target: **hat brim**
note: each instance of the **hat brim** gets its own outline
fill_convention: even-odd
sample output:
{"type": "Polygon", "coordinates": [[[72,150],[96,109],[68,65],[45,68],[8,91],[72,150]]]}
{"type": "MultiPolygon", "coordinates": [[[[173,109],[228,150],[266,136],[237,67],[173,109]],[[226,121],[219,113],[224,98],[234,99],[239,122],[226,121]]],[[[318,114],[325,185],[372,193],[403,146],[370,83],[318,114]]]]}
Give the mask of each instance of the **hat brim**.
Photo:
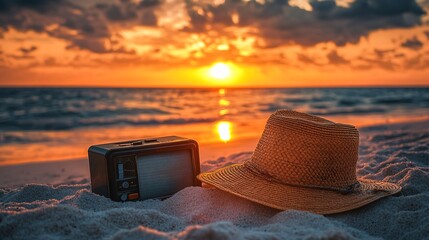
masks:
{"type": "Polygon", "coordinates": [[[352,193],[344,194],[336,191],[316,188],[302,187],[283,184],[271,181],[256,175],[248,169],[242,164],[236,164],[198,175],[199,180],[222,190],[257,203],[281,210],[285,210],[292,209],[313,212],[319,214],[331,214],[338,213],[358,208],[363,206],[383,197],[391,195],[400,191],[401,187],[395,184],[386,182],[374,181],[360,179],[360,187],[352,193]]]}

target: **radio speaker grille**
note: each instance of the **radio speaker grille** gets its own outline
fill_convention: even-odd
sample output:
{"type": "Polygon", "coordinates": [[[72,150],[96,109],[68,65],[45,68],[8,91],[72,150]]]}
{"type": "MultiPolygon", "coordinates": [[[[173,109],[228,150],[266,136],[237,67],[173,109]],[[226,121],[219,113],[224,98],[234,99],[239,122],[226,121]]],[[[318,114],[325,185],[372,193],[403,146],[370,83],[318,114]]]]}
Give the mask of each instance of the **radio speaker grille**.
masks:
{"type": "Polygon", "coordinates": [[[189,150],[182,150],[180,151],[175,151],[148,155],[138,156],[136,161],[137,163],[137,171],[140,196],[140,200],[143,200],[152,198],[167,197],[188,186],[193,186],[194,180],[191,153],[189,150]]]}

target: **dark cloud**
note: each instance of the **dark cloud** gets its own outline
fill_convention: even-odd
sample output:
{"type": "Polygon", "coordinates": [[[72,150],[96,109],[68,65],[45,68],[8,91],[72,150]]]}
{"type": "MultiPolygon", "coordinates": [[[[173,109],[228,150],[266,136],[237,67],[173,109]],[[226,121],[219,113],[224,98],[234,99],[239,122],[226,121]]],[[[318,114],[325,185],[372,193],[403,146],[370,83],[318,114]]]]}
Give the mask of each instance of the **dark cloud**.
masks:
{"type": "Polygon", "coordinates": [[[307,55],[300,53],[298,55],[297,53],[297,58],[300,62],[311,65],[315,65],[320,66],[320,64],[319,64],[315,61],[316,60],[312,58],[307,55]]]}
{"type": "MultiPolygon", "coordinates": [[[[100,46],[110,35],[107,24],[100,19],[99,15],[88,11],[68,1],[43,0],[37,1],[21,0],[15,1],[7,1],[7,6],[2,10],[6,9],[5,13],[0,15],[0,29],[6,31],[11,27],[21,31],[29,31],[44,32],[53,37],[64,39],[68,41],[76,47],[81,49],[85,49],[91,51],[95,51],[92,47],[94,42],[98,42],[100,46]],[[51,30],[47,27],[57,25],[60,27],[51,30]],[[73,33],[64,30],[74,30],[73,33]]],[[[2,6],[6,5],[3,1],[2,6]]],[[[109,51],[109,49],[104,50],[109,51]]]]}
{"type": "Polygon", "coordinates": [[[416,37],[412,37],[414,38],[408,39],[401,44],[402,47],[407,48],[414,50],[418,50],[422,48],[423,47],[423,43],[416,37]]]}
{"type": "Polygon", "coordinates": [[[371,32],[376,30],[396,28],[407,28],[421,24],[421,18],[425,13],[421,7],[413,0],[356,0],[347,7],[338,6],[334,0],[318,1],[310,1],[313,11],[308,11],[289,5],[288,0],[279,0],[267,1],[263,4],[253,1],[226,0],[223,4],[217,6],[211,5],[206,5],[192,1],[187,1],[187,10],[191,20],[192,27],[185,30],[200,32],[206,30],[205,25],[233,26],[232,14],[239,14],[239,26],[255,26],[260,30],[260,34],[267,42],[266,47],[274,47],[290,43],[294,43],[306,46],[311,46],[323,42],[333,42],[340,47],[348,43],[356,43],[371,32]],[[197,7],[201,7],[206,11],[202,14],[197,7]]]}
{"type": "Polygon", "coordinates": [[[57,63],[56,59],[52,57],[47,57],[49,58],[46,58],[43,62],[45,66],[56,66],[57,64],[57,63]]]}
{"type": "Polygon", "coordinates": [[[132,50],[128,50],[121,46],[117,47],[114,47],[106,48],[105,44],[106,43],[95,39],[91,41],[90,39],[70,39],[71,43],[71,44],[66,47],[66,49],[87,49],[95,53],[103,54],[104,53],[116,53],[129,54],[133,54],[136,53],[132,50]]]}
{"type": "Polygon", "coordinates": [[[429,40],[429,31],[425,31],[424,33],[429,40]]]}
{"type": "Polygon", "coordinates": [[[108,20],[115,21],[127,21],[132,20],[137,18],[137,13],[135,9],[131,4],[123,4],[119,5],[115,4],[110,5],[104,4],[98,4],[97,7],[98,8],[103,10],[105,15],[108,20]]]}
{"type": "MultiPolygon", "coordinates": [[[[342,16],[345,17],[353,17],[363,19],[366,17],[378,17],[383,16],[385,17],[401,15],[406,13],[418,15],[422,15],[425,14],[424,10],[417,4],[415,0],[397,0],[393,1],[389,0],[356,0],[352,2],[349,8],[336,8],[331,16],[336,17],[342,16]]],[[[332,2],[334,0],[328,0],[332,2]]]]}
{"type": "Polygon", "coordinates": [[[65,1],[57,0],[0,0],[0,12],[6,13],[7,12],[13,11],[19,9],[28,9],[44,14],[44,13],[48,13],[54,10],[54,11],[65,4],[69,4],[65,1]]]}
{"type": "Polygon", "coordinates": [[[268,33],[267,37],[275,37],[277,33],[281,40],[291,41],[303,45],[310,46],[322,42],[333,41],[337,46],[342,46],[348,43],[357,43],[361,37],[367,36],[372,31],[382,29],[410,27],[420,24],[420,18],[424,13],[422,9],[412,0],[406,0],[390,1],[386,5],[384,0],[357,0],[351,3],[350,7],[346,8],[336,5],[334,0],[320,2],[312,1],[313,12],[309,12],[288,8],[292,14],[284,14],[273,22],[278,26],[273,31],[268,33]],[[291,20],[296,17],[303,20],[291,20]]]}
{"type": "Polygon", "coordinates": [[[356,69],[364,70],[376,68],[381,68],[389,71],[393,71],[399,69],[400,67],[399,65],[394,63],[392,60],[393,59],[383,59],[364,57],[361,57],[357,58],[361,61],[365,62],[364,63],[353,67],[356,69]]]}
{"type": "MultiPolygon", "coordinates": [[[[153,7],[156,6],[155,1],[147,1],[136,3],[131,1],[123,0],[117,4],[97,4],[91,7],[84,8],[78,5],[76,1],[60,0],[16,0],[12,1],[6,0],[0,0],[0,35],[11,27],[20,31],[27,31],[44,32],[53,37],[63,39],[69,42],[68,49],[82,49],[97,53],[132,53],[134,52],[125,50],[123,46],[108,44],[106,42],[112,43],[112,33],[110,31],[110,24],[122,23],[139,25],[142,24],[139,20],[144,12],[137,10],[142,4],[146,6],[145,12],[154,11],[153,7]],[[53,29],[52,26],[60,26],[53,29]]],[[[145,24],[153,26],[156,25],[157,20],[155,16],[148,13],[144,13],[145,24]]]]}
{"type": "MultiPolygon", "coordinates": [[[[218,5],[210,4],[204,1],[185,0],[186,8],[191,24],[182,31],[206,34],[210,28],[210,34],[214,32],[219,36],[227,38],[235,34],[225,30],[228,26],[245,27],[251,27],[256,30],[249,34],[263,39],[258,42],[257,47],[266,48],[272,48],[288,44],[298,44],[304,46],[311,46],[325,42],[333,42],[338,46],[342,46],[348,43],[357,43],[362,38],[377,30],[397,28],[409,28],[421,24],[422,17],[425,13],[415,0],[355,0],[346,7],[340,6],[333,0],[318,1],[314,0],[310,2],[313,11],[307,11],[290,5],[288,0],[268,0],[263,3],[255,1],[227,0],[223,3],[218,5]]],[[[0,36],[11,28],[22,31],[46,32],[49,36],[66,40],[70,49],[82,49],[97,53],[131,53],[118,43],[114,43],[115,36],[112,29],[124,26],[128,27],[139,26],[158,26],[158,19],[154,12],[163,4],[163,0],[143,0],[139,1],[123,0],[111,1],[107,3],[95,4],[85,3],[85,7],[72,0],[0,0],[0,36]]],[[[342,64],[342,57],[335,52],[331,52],[327,56],[330,61],[342,64]]]]}
{"type": "Polygon", "coordinates": [[[12,27],[18,30],[25,31],[32,30],[38,32],[42,32],[48,24],[55,22],[57,20],[51,19],[57,17],[64,13],[63,9],[73,9],[72,5],[65,1],[45,0],[36,1],[26,0],[18,0],[14,1],[4,0],[0,0],[0,30],[7,31],[11,27],[12,27]]]}
{"type": "Polygon", "coordinates": [[[22,52],[22,54],[27,55],[37,50],[38,48],[36,46],[32,46],[27,48],[23,47],[19,48],[18,50],[22,52]]]}
{"type": "Polygon", "coordinates": [[[380,49],[374,49],[374,51],[375,55],[379,58],[383,58],[387,55],[392,54],[390,53],[395,53],[395,50],[393,49],[382,50],[380,49]]]}
{"type": "Polygon", "coordinates": [[[406,57],[406,55],[402,53],[396,53],[395,55],[394,53],[394,58],[402,58],[406,57]]]}
{"type": "Polygon", "coordinates": [[[25,60],[34,59],[34,56],[29,55],[25,54],[20,55],[12,54],[8,54],[7,57],[10,58],[17,60],[25,60]]]}
{"type": "Polygon", "coordinates": [[[426,53],[418,54],[411,58],[406,60],[404,64],[404,68],[408,69],[425,70],[428,68],[429,64],[429,58],[426,57],[429,55],[429,52],[424,52],[426,53]]]}
{"type": "Polygon", "coordinates": [[[189,31],[204,32],[206,29],[206,25],[208,22],[208,16],[204,14],[204,15],[199,14],[197,11],[191,8],[188,8],[188,15],[190,19],[190,23],[192,27],[185,27],[184,29],[185,31],[189,31]]]}
{"type": "Polygon", "coordinates": [[[336,65],[347,64],[350,62],[346,60],[346,59],[339,55],[338,54],[335,50],[332,50],[327,56],[328,59],[330,64],[336,65]]]}
{"type": "Polygon", "coordinates": [[[163,1],[157,0],[142,0],[138,5],[139,7],[144,8],[148,8],[155,7],[159,6],[162,2],[163,1]]]}
{"type": "Polygon", "coordinates": [[[142,15],[141,20],[141,24],[147,26],[157,26],[158,21],[157,17],[154,13],[153,11],[145,11],[142,15]]]}
{"type": "Polygon", "coordinates": [[[216,22],[220,22],[226,25],[233,25],[232,16],[232,14],[234,9],[233,8],[231,9],[229,5],[225,5],[223,4],[216,7],[210,6],[208,7],[208,11],[206,12],[211,12],[212,14],[211,21],[216,22]]]}

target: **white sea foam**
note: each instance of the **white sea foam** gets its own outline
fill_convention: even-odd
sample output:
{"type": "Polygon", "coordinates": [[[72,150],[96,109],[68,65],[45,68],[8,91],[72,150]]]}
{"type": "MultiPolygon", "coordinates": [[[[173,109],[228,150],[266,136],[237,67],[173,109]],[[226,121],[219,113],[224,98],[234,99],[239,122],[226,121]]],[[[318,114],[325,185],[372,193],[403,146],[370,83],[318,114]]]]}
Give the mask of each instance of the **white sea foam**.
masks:
{"type": "MultiPolygon", "coordinates": [[[[140,202],[117,203],[91,193],[88,184],[74,185],[68,184],[66,178],[63,185],[52,186],[31,184],[12,189],[0,188],[0,239],[51,239],[55,238],[86,239],[112,238],[117,239],[280,239],[367,239],[375,238],[398,239],[423,239],[429,236],[429,155],[429,122],[415,124],[406,124],[384,127],[375,127],[362,129],[360,155],[357,172],[360,177],[395,182],[402,186],[403,190],[400,194],[382,199],[359,209],[344,213],[324,216],[293,210],[281,212],[237,197],[219,190],[195,187],[186,188],[167,200],[151,200],[140,202]]],[[[205,171],[248,159],[252,154],[244,152],[204,162],[201,168],[205,171]]]]}

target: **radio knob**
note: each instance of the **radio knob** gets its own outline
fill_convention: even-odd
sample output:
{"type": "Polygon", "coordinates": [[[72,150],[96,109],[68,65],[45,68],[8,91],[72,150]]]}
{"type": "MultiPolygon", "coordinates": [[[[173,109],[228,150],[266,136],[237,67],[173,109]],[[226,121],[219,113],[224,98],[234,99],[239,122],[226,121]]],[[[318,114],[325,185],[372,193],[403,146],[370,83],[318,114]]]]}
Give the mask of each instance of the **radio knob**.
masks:
{"type": "Polygon", "coordinates": [[[129,188],[129,183],[126,181],[125,180],[122,184],[122,188],[126,189],[129,188]]]}
{"type": "Polygon", "coordinates": [[[123,193],[125,194],[122,194],[120,198],[121,198],[121,201],[126,201],[128,197],[127,194],[123,193]]]}

